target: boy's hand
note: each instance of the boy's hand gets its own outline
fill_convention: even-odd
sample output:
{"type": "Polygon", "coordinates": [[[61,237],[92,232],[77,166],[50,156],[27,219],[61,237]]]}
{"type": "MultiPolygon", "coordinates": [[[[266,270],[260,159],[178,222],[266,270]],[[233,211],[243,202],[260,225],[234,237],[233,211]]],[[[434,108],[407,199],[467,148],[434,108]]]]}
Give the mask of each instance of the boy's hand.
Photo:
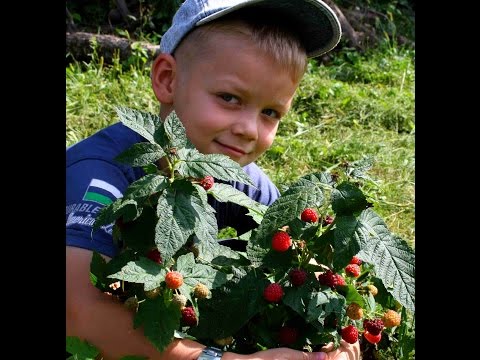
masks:
{"type": "Polygon", "coordinates": [[[361,352],[360,351],[360,347],[358,341],[352,345],[343,340],[340,340],[340,344],[339,349],[333,350],[333,343],[329,343],[320,350],[327,352],[328,356],[325,360],[359,360],[361,352]]]}
{"type": "Polygon", "coordinates": [[[288,348],[276,348],[267,350],[260,351],[250,355],[241,355],[227,352],[223,355],[222,360],[334,360],[332,359],[339,360],[358,360],[358,358],[350,357],[347,355],[340,355],[346,357],[337,357],[336,355],[332,358],[330,354],[334,354],[334,351],[328,354],[324,352],[311,352],[311,353],[295,350],[288,348]]]}

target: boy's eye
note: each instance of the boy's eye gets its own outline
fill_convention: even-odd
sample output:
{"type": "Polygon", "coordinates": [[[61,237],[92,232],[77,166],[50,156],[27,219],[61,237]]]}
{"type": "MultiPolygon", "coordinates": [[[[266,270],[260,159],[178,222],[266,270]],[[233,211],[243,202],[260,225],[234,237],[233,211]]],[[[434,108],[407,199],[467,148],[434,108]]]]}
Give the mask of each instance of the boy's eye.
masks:
{"type": "Polygon", "coordinates": [[[280,115],[278,112],[272,109],[265,109],[261,112],[264,114],[268,116],[273,118],[280,119],[281,116],[280,115]]]}
{"type": "Polygon", "coordinates": [[[234,96],[230,94],[219,94],[219,97],[226,102],[231,103],[237,103],[238,101],[238,99],[234,96]]]}

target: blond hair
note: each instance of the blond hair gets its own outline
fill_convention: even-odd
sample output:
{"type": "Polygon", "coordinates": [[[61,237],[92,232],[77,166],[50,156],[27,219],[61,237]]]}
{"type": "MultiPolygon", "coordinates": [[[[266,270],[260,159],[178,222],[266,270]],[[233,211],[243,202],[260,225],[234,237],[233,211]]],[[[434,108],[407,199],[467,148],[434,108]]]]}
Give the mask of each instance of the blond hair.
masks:
{"type": "Polygon", "coordinates": [[[263,14],[246,9],[233,13],[195,28],[188,34],[185,37],[177,47],[174,54],[181,52],[182,56],[186,56],[192,59],[196,59],[202,55],[202,50],[207,51],[205,44],[212,32],[216,32],[230,34],[238,36],[243,36],[253,42],[259,49],[263,53],[270,57],[285,70],[290,72],[295,79],[300,79],[306,70],[308,60],[307,59],[306,51],[296,34],[296,32],[280,21],[271,14],[263,14]]]}

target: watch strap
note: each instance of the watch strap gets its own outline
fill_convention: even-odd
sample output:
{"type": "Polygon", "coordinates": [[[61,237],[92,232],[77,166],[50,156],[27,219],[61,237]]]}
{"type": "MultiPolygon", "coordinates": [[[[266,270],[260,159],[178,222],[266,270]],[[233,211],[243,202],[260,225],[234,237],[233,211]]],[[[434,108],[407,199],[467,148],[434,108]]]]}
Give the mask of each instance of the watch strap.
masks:
{"type": "Polygon", "coordinates": [[[221,349],[214,347],[209,346],[203,349],[201,354],[200,355],[197,359],[198,360],[221,360],[222,354],[223,356],[223,352],[221,349]]]}

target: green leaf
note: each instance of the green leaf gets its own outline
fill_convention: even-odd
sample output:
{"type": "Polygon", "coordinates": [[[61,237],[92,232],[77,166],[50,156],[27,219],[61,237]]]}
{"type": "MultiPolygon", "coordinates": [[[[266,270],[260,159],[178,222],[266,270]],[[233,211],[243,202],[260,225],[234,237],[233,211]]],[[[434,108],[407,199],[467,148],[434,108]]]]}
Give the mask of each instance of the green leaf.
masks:
{"type": "Polygon", "coordinates": [[[173,341],[175,330],[179,328],[181,315],[179,307],[172,302],[165,302],[163,297],[159,296],[154,299],[147,299],[143,302],[140,305],[134,319],[134,327],[137,328],[142,325],[143,325],[145,335],[149,340],[160,352],[164,351],[169,344],[173,341]]]}
{"type": "Polygon", "coordinates": [[[108,287],[106,279],[106,270],[107,264],[105,259],[97,252],[93,250],[92,259],[90,265],[90,279],[91,283],[101,291],[105,291],[108,287]]]}
{"type": "Polygon", "coordinates": [[[199,252],[198,258],[202,261],[207,262],[220,266],[235,266],[248,265],[249,261],[238,252],[218,243],[216,239],[208,239],[207,241],[203,241],[198,244],[199,252]]]}
{"type": "Polygon", "coordinates": [[[192,288],[196,286],[198,282],[206,285],[210,289],[217,288],[225,284],[227,280],[226,274],[214,269],[210,266],[202,264],[196,263],[192,252],[184,255],[179,256],[175,267],[183,276],[184,282],[192,288]]]}
{"type": "Polygon", "coordinates": [[[216,289],[212,290],[212,298],[199,300],[200,317],[198,326],[188,331],[194,336],[201,339],[209,338],[214,339],[224,338],[234,334],[252,318],[256,314],[262,311],[269,305],[263,298],[263,290],[269,282],[262,275],[250,270],[247,272],[239,269],[235,274],[234,278],[230,281],[221,289],[216,289]]]}
{"type": "Polygon", "coordinates": [[[353,302],[357,303],[360,307],[365,308],[365,304],[364,299],[362,296],[353,285],[349,284],[346,285],[342,287],[342,293],[345,297],[347,303],[349,304],[353,302]]]}
{"type": "Polygon", "coordinates": [[[171,147],[177,148],[183,148],[187,143],[186,131],[182,123],[174,110],[173,112],[172,110],[165,120],[164,125],[165,134],[169,140],[171,147]]]}
{"type": "Polygon", "coordinates": [[[413,312],[415,311],[415,253],[408,243],[399,237],[390,233],[384,221],[371,209],[367,209],[361,213],[360,221],[363,226],[363,232],[370,235],[367,240],[358,254],[359,258],[374,265],[376,275],[381,279],[387,291],[391,293],[395,299],[408,309],[413,312]]]}
{"type": "Polygon", "coordinates": [[[142,208],[138,206],[137,202],[132,199],[126,199],[120,198],[101,209],[94,223],[93,230],[98,229],[101,225],[105,225],[113,223],[118,218],[122,217],[123,221],[126,222],[131,221],[139,217],[142,211],[142,208]]]}
{"type": "Polygon", "coordinates": [[[172,188],[167,188],[158,201],[157,208],[158,222],[155,229],[155,242],[161,254],[164,261],[168,261],[187,241],[189,237],[193,232],[196,221],[196,212],[191,204],[192,199],[191,194],[172,188]]]}
{"type": "Polygon", "coordinates": [[[159,116],[148,112],[133,109],[125,107],[116,107],[115,109],[122,123],[142,136],[148,141],[152,143],[155,143],[153,136],[155,129],[162,125],[161,120],[159,116]]]}
{"type": "Polygon", "coordinates": [[[96,356],[99,354],[99,350],[94,346],[85,340],[81,340],[81,339],[75,336],[66,336],[66,351],[71,354],[75,356],[76,359],[83,360],[95,360],[96,356]]]}
{"type": "Polygon", "coordinates": [[[201,243],[206,242],[216,242],[218,234],[218,228],[217,221],[215,215],[215,209],[208,204],[208,202],[205,191],[200,186],[196,185],[195,188],[196,191],[192,193],[191,200],[191,204],[196,213],[196,219],[194,228],[194,232],[197,237],[201,243]],[[203,192],[199,189],[200,187],[203,191],[203,192]]]}
{"type": "Polygon", "coordinates": [[[217,179],[228,181],[237,181],[254,187],[254,184],[248,175],[239,164],[225,155],[221,154],[202,154],[195,149],[181,149],[177,152],[182,161],[177,168],[179,174],[186,177],[203,178],[204,176],[209,175],[217,179]]]}
{"type": "Polygon", "coordinates": [[[349,176],[354,179],[363,179],[371,181],[373,180],[365,173],[368,171],[372,168],[374,162],[373,157],[369,156],[366,156],[366,157],[362,159],[349,164],[348,165],[346,171],[346,175],[349,176]]]}
{"type": "Polygon", "coordinates": [[[306,312],[306,307],[310,300],[312,289],[306,284],[302,285],[304,286],[298,287],[285,287],[285,294],[282,300],[282,302],[291,308],[296,312],[303,317],[306,312]]]}
{"type": "Polygon", "coordinates": [[[130,184],[126,191],[125,190],[124,199],[132,199],[136,200],[145,198],[151,195],[164,190],[168,185],[168,180],[165,176],[154,174],[149,174],[144,176],[130,184]]]}
{"type": "Polygon", "coordinates": [[[352,184],[345,182],[340,184],[337,188],[332,191],[332,208],[337,215],[351,215],[357,212],[364,210],[369,204],[364,195],[362,191],[352,184]]]}
{"type": "Polygon", "coordinates": [[[152,143],[147,143],[143,142],[134,144],[129,148],[116,157],[115,160],[122,163],[136,167],[140,167],[149,165],[155,162],[166,155],[164,151],[158,144],[152,143]]]}
{"type": "Polygon", "coordinates": [[[164,280],[167,270],[163,267],[147,258],[141,257],[140,260],[135,261],[131,261],[124,266],[120,271],[110,275],[108,277],[135,283],[139,283],[144,284],[144,290],[148,291],[160,286],[160,283],[164,280]]]}
{"type": "Polygon", "coordinates": [[[268,208],[261,223],[257,229],[254,235],[253,241],[257,242],[261,246],[268,247],[271,236],[276,229],[280,228],[298,218],[303,210],[308,207],[319,207],[323,204],[324,200],[323,188],[330,185],[327,184],[328,179],[324,173],[307,175],[296,182],[280,197],[271,205],[268,208]]]}
{"type": "Polygon", "coordinates": [[[124,224],[121,230],[121,239],[123,242],[125,247],[131,248],[137,251],[141,254],[146,254],[146,252],[155,246],[154,240],[155,238],[155,229],[158,219],[154,209],[148,206],[146,206],[139,217],[135,220],[124,224]]]}
{"type": "Polygon", "coordinates": [[[362,225],[361,221],[357,220],[354,216],[342,216],[340,215],[335,218],[336,224],[335,228],[333,230],[334,240],[333,244],[334,248],[334,257],[333,262],[334,270],[337,271],[347,265],[353,256],[359,252],[362,239],[365,235],[363,231],[364,227],[362,225]]]}
{"type": "Polygon", "coordinates": [[[215,199],[221,202],[229,202],[237,204],[250,210],[249,215],[251,215],[255,221],[259,224],[263,218],[268,206],[262,204],[254,200],[247,196],[244,192],[240,191],[228,184],[219,183],[215,183],[211,189],[209,193],[213,195],[215,199]]]}

